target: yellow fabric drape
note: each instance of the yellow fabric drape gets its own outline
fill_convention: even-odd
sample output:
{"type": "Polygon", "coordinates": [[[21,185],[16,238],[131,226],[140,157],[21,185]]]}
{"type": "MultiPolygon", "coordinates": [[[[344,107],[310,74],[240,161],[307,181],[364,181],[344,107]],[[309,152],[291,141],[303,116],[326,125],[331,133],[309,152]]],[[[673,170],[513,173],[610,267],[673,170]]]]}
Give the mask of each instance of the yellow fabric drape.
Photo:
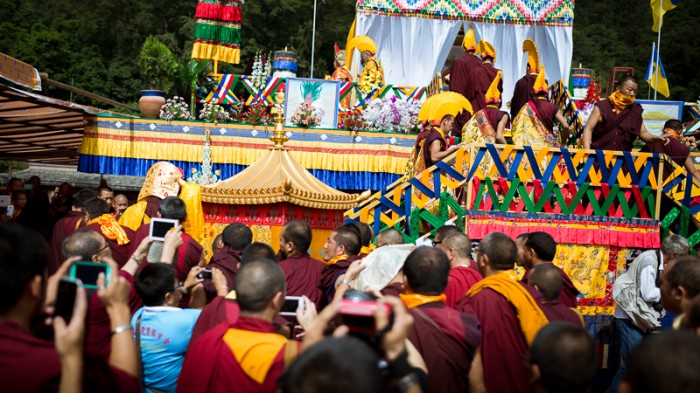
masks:
{"type": "Polygon", "coordinates": [[[346,63],[350,68],[352,65],[352,58],[354,50],[354,49],[350,47],[350,41],[355,37],[356,21],[356,17],[353,21],[348,34],[346,41],[346,47],[345,45],[346,53],[346,63]]]}
{"type": "Polygon", "coordinates": [[[399,296],[406,306],[410,309],[420,306],[424,304],[436,302],[446,303],[446,295],[444,294],[439,295],[435,296],[422,295],[418,294],[400,294],[399,296]]]}
{"type": "Polygon", "coordinates": [[[243,371],[252,379],[259,383],[263,383],[275,359],[284,346],[287,342],[287,338],[275,333],[266,333],[230,328],[224,335],[223,340],[231,350],[243,371]]]}
{"type": "Polygon", "coordinates": [[[334,258],[327,262],[325,263],[328,265],[333,265],[342,260],[346,260],[348,259],[348,255],[341,255],[339,256],[334,258]]]}
{"type": "Polygon", "coordinates": [[[615,109],[617,113],[619,113],[628,107],[635,103],[635,97],[626,95],[622,93],[615,91],[608,97],[609,100],[615,109]]]}
{"type": "Polygon", "coordinates": [[[506,298],[516,310],[520,326],[528,344],[531,345],[537,333],[542,327],[548,323],[547,318],[534,299],[530,294],[518,281],[517,275],[514,270],[507,270],[485,278],[478,282],[467,291],[467,296],[473,296],[477,294],[482,290],[487,288],[495,291],[506,298]]]}
{"type": "Polygon", "coordinates": [[[187,211],[187,219],[182,223],[184,231],[201,244],[201,239],[204,233],[204,217],[202,205],[201,186],[195,183],[186,182],[181,188],[179,197],[184,201],[187,211]]]}
{"type": "Polygon", "coordinates": [[[118,223],[111,214],[104,214],[90,221],[87,225],[91,225],[96,223],[100,225],[101,233],[108,239],[117,241],[118,245],[127,245],[130,241],[126,234],[124,230],[118,223]]]}
{"type": "Polygon", "coordinates": [[[147,202],[145,199],[140,201],[133,205],[129,206],[121,216],[119,220],[119,224],[126,226],[133,230],[137,230],[143,223],[150,223],[150,219],[145,215],[145,211],[147,206],[147,202]]]}

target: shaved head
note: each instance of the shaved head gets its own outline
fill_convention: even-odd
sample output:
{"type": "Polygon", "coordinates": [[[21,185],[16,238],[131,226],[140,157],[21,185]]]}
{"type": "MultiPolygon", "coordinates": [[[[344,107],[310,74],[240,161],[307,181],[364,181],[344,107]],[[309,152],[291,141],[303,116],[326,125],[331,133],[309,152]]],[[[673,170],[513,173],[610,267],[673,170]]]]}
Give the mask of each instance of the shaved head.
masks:
{"type": "Polygon", "coordinates": [[[536,287],[542,295],[544,301],[552,301],[558,298],[562,290],[563,280],[558,268],[551,264],[541,264],[533,267],[528,278],[528,284],[536,287]]]}
{"type": "Polygon", "coordinates": [[[279,292],[285,293],[285,278],[283,273],[274,260],[265,259],[263,260],[256,260],[242,265],[238,271],[235,278],[235,285],[237,301],[242,312],[259,312],[265,309],[279,292]]]}
{"type": "Polygon", "coordinates": [[[79,257],[84,261],[91,261],[93,256],[101,251],[107,243],[106,239],[101,235],[90,229],[80,229],[65,238],[62,244],[62,250],[64,258],[79,257]]]}
{"type": "Polygon", "coordinates": [[[404,264],[404,275],[409,285],[414,292],[421,295],[436,296],[443,293],[448,281],[448,277],[450,269],[450,264],[445,253],[440,249],[429,247],[418,247],[409,254],[404,264]]]}
{"type": "Polygon", "coordinates": [[[593,340],[586,330],[569,323],[556,321],[548,324],[538,332],[530,350],[531,363],[539,368],[540,376],[539,384],[549,393],[583,393],[588,391],[596,370],[596,350],[593,340]]]}
{"type": "Polygon", "coordinates": [[[394,245],[405,244],[404,238],[400,231],[394,228],[388,228],[378,234],[376,243],[377,247],[388,245],[394,245]]]}
{"type": "Polygon", "coordinates": [[[461,233],[454,233],[446,237],[442,242],[443,250],[454,249],[457,256],[461,258],[471,258],[471,242],[469,238],[465,234],[461,233]]]}

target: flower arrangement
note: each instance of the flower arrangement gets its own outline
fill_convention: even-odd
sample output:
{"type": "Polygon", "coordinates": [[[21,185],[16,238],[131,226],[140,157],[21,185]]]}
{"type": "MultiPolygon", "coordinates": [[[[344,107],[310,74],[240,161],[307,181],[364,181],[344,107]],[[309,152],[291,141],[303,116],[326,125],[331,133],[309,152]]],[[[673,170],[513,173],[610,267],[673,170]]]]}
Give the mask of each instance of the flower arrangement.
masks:
{"type": "Polygon", "coordinates": [[[199,115],[200,119],[206,122],[223,122],[230,121],[230,117],[228,112],[221,106],[217,104],[211,103],[205,103],[202,110],[199,115]]]}
{"type": "Polygon", "coordinates": [[[263,59],[263,54],[258,50],[256,53],[254,63],[252,69],[251,81],[255,89],[259,89],[263,87],[267,81],[271,74],[271,65],[270,56],[268,55],[264,62],[263,59]]]}
{"type": "Polygon", "coordinates": [[[371,101],[363,113],[361,119],[366,125],[368,129],[379,131],[410,133],[419,131],[419,125],[417,119],[421,104],[417,101],[413,100],[408,101],[399,100],[395,95],[390,98],[384,98],[371,101]]]}
{"type": "Polygon", "coordinates": [[[160,120],[161,119],[170,121],[175,120],[189,120],[191,116],[188,106],[184,98],[175,95],[172,99],[167,99],[165,104],[161,108],[159,115],[160,120]]]}
{"type": "Polygon", "coordinates": [[[259,102],[248,107],[248,108],[241,116],[242,121],[248,123],[255,125],[268,125],[273,123],[273,119],[269,112],[267,107],[261,102],[259,102]]]}
{"type": "Polygon", "coordinates": [[[243,108],[243,104],[239,102],[238,103],[234,103],[230,105],[229,117],[231,122],[241,122],[242,120],[243,108]]]}
{"type": "Polygon", "coordinates": [[[315,109],[304,101],[295,111],[291,118],[292,123],[298,126],[306,128],[320,125],[321,121],[321,118],[315,109]]]}
{"type": "Polygon", "coordinates": [[[353,109],[349,111],[341,112],[339,116],[339,128],[355,132],[359,131],[367,128],[362,118],[362,112],[357,109],[353,109]]]}

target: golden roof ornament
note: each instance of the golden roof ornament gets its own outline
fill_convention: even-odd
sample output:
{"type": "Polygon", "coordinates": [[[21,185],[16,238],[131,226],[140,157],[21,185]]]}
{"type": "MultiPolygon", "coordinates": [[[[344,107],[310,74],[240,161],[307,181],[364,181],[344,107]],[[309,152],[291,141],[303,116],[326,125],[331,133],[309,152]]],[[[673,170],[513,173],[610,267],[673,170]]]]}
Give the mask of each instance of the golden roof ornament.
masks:
{"type": "Polygon", "coordinates": [[[275,96],[275,103],[271,111],[274,117],[275,123],[274,134],[268,138],[274,143],[265,155],[243,171],[232,177],[222,181],[213,187],[206,187],[202,189],[202,201],[211,203],[245,205],[282,203],[284,202],[311,208],[335,210],[346,210],[354,207],[369,194],[369,190],[360,195],[341,192],[327,185],[319,180],[310,173],[294,159],[284,144],[290,139],[285,133],[283,108],[284,92],[278,92],[275,96]]]}

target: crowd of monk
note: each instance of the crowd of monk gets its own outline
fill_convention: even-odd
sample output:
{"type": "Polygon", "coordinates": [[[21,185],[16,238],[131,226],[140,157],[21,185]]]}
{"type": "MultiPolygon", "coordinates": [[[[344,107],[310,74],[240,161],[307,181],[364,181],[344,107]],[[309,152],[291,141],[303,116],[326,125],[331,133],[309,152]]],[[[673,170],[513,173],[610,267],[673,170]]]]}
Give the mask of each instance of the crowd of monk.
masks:
{"type": "MultiPolygon", "coordinates": [[[[576,308],[579,291],[564,271],[555,265],[556,241],[545,232],[524,233],[515,240],[501,233],[490,233],[475,246],[459,227],[447,225],[437,229],[432,245],[417,247],[404,243],[404,234],[390,227],[375,236],[367,224],[349,223],[334,229],[326,240],[321,261],[309,255],[313,232],[305,221],[288,221],[281,231],[278,250],[254,240],[251,228],[239,223],[229,224],[212,244],[213,256],[205,262],[203,247],[178,227],[167,233],[155,261],[149,254],[155,243],[144,223],[134,231],[116,223],[106,202],[91,190],[82,190],[73,197],[73,214],[61,219],[49,245],[38,232],[16,223],[0,224],[0,270],[3,281],[0,311],[0,383],[6,391],[297,392],[589,392],[596,374],[596,360],[600,355],[576,308]],[[101,274],[96,291],[78,290],[70,324],[53,314],[60,280],[78,260],[106,263],[113,268],[108,278],[101,274]],[[49,263],[57,258],[62,261],[57,267],[49,263]]],[[[680,253],[664,254],[661,295],[669,294],[663,305],[675,310],[675,290],[681,291],[677,309],[684,316],[681,330],[651,335],[631,353],[626,374],[617,391],[630,392],[662,391],[675,392],[698,391],[700,378],[695,371],[700,355],[698,300],[692,301],[700,291],[700,259],[691,256],[673,263],[680,253]],[[673,270],[684,272],[675,284],[673,270]],[[681,361],[689,367],[670,367],[681,361]]],[[[187,221],[187,207],[180,197],[155,198],[157,217],[187,221]]]]}

